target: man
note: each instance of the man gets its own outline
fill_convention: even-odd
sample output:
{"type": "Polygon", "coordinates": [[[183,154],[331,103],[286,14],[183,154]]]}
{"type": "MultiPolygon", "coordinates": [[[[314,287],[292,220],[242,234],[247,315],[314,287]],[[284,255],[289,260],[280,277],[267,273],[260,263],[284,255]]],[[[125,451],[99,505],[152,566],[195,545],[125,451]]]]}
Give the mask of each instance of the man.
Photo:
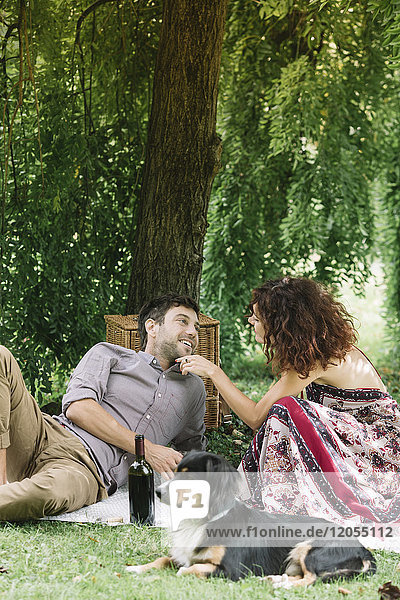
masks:
{"type": "Polygon", "coordinates": [[[198,306],[190,297],[166,295],[149,302],[139,313],[139,331],[144,351],[138,352],[106,343],[96,344],[82,359],[73,373],[63,400],[63,413],[54,419],[42,413],[26,388],[16,361],[6,348],[0,346],[0,520],[25,520],[74,510],[107,497],[126,481],[129,466],[133,459],[136,432],[145,435],[146,458],[156,471],[170,474],[182,458],[180,450],[205,448],[204,430],[205,388],[198,376],[183,376],[175,359],[191,355],[198,345],[198,306]],[[176,449],[165,446],[172,441],[176,449]]]}

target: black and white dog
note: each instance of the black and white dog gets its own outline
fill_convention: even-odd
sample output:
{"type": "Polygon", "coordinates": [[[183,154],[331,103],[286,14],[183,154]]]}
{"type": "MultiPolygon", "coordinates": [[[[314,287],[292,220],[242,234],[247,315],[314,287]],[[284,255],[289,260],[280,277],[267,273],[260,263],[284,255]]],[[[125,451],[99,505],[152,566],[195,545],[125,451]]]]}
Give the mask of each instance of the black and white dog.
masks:
{"type": "MultiPolygon", "coordinates": [[[[172,545],[170,555],[159,558],[148,564],[128,567],[127,570],[138,574],[153,569],[179,567],[178,575],[193,574],[202,577],[222,575],[235,581],[247,575],[266,576],[276,587],[302,586],[313,584],[318,577],[324,581],[342,577],[348,578],[360,574],[373,574],[376,570],[376,563],[371,553],[356,539],[345,545],[333,540],[309,539],[300,541],[293,538],[285,541],[285,546],[277,545],[274,539],[261,539],[259,545],[240,546],[221,543],[210,544],[210,531],[218,532],[224,531],[234,523],[238,524],[272,528],[284,525],[288,527],[293,524],[306,526],[317,522],[326,526],[332,525],[328,521],[301,516],[271,515],[266,512],[250,507],[235,498],[238,488],[238,473],[223,457],[205,452],[191,452],[182,459],[173,478],[189,479],[191,474],[196,479],[200,472],[205,479],[208,473],[213,474],[208,513],[204,519],[189,519],[182,521],[176,531],[172,531],[172,545]],[[218,485],[214,485],[216,472],[218,485]]],[[[165,501],[164,492],[170,482],[165,482],[157,491],[157,495],[165,501]]]]}

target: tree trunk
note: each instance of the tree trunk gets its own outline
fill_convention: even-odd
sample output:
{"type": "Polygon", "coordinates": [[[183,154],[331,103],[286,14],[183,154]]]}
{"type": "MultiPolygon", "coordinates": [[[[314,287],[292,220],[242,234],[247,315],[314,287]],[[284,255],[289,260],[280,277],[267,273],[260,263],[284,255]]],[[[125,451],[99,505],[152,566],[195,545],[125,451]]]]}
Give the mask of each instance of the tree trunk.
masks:
{"type": "Polygon", "coordinates": [[[153,96],[142,185],[137,215],[137,224],[133,249],[133,262],[126,310],[128,314],[137,312],[143,303],[153,297],[170,291],[199,298],[204,242],[207,226],[207,213],[212,183],[219,167],[222,148],[221,141],[216,133],[216,114],[221,55],[228,0],[164,0],[163,19],[153,85],[153,96]]]}

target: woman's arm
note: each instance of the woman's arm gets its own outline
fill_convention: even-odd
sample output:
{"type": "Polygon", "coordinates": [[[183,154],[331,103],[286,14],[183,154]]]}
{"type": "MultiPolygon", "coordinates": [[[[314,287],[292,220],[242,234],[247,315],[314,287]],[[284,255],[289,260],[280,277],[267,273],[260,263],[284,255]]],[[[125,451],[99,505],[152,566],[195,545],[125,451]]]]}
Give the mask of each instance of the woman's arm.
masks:
{"type": "Polygon", "coordinates": [[[286,396],[296,396],[312,381],[320,376],[320,372],[316,371],[311,372],[306,379],[302,378],[294,371],[288,371],[279,379],[257,403],[252,400],[237,388],[231,381],[221,368],[202,357],[198,355],[194,355],[189,357],[176,359],[181,365],[181,370],[183,374],[191,372],[204,377],[209,377],[217,388],[224,399],[231,408],[242,420],[253,429],[257,429],[264,421],[272,405],[280,399],[286,396]]]}

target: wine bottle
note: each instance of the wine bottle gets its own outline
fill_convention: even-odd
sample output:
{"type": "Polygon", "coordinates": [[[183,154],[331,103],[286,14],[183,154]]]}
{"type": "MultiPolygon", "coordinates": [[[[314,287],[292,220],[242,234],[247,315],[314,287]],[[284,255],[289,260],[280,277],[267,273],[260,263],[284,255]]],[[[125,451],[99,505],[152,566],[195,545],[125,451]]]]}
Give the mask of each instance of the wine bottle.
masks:
{"type": "Polygon", "coordinates": [[[130,522],[142,525],[154,525],[154,476],[152,468],[145,459],[144,443],[144,439],[143,435],[135,435],[135,459],[128,471],[129,505],[130,509],[130,522]]]}

